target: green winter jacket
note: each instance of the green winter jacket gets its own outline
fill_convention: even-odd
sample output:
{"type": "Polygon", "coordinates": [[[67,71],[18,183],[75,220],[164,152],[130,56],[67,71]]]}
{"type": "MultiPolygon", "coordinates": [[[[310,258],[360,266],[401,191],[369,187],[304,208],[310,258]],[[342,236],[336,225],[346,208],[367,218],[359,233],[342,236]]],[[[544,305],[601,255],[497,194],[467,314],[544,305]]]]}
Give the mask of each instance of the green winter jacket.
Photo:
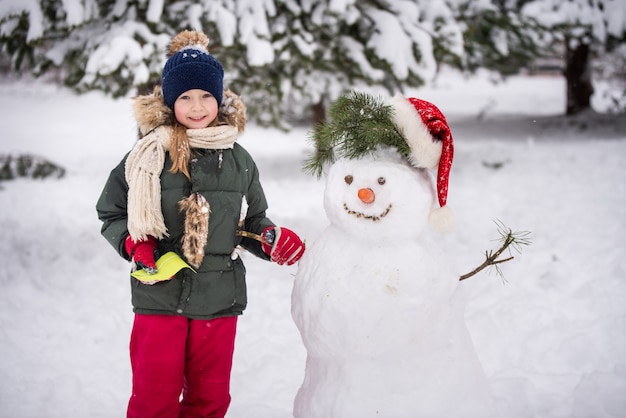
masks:
{"type": "MultiPolygon", "coordinates": [[[[243,229],[259,235],[266,227],[275,225],[266,216],[267,202],[259,180],[257,167],[250,155],[243,147],[236,143],[232,149],[220,150],[201,150],[193,149],[189,167],[191,182],[183,173],[169,173],[172,163],[168,153],[161,175],[161,208],[169,236],[158,241],[158,248],[160,255],[172,250],[183,258],[182,245],[184,214],[180,213],[178,202],[193,193],[201,193],[210,205],[209,230],[204,257],[200,266],[193,271],[189,269],[181,269],[173,279],[151,285],[144,284],[131,277],[132,301],[134,312],[144,314],[162,314],[181,315],[196,319],[207,319],[241,314],[247,305],[245,270],[241,257],[232,260],[231,253],[239,245],[259,257],[270,259],[262,250],[259,242],[249,238],[242,238],[236,234],[244,195],[249,206],[243,229]]],[[[130,259],[124,248],[124,243],[128,234],[126,213],[128,187],[123,170],[127,155],[111,172],[96,206],[99,219],[103,222],[101,233],[123,258],[130,259]]]]}

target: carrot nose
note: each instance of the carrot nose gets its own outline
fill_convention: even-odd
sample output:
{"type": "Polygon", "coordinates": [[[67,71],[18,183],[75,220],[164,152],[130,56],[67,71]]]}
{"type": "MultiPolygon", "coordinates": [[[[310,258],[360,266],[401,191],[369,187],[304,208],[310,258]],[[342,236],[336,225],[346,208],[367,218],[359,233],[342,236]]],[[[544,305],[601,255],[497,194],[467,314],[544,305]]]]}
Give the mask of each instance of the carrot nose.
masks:
{"type": "Polygon", "coordinates": [[[358,196],[361,201],[367,204],[374,202],[375,198],[375,194],[373,190],[369,188],[362,188],[358,190],[358,196]]]}

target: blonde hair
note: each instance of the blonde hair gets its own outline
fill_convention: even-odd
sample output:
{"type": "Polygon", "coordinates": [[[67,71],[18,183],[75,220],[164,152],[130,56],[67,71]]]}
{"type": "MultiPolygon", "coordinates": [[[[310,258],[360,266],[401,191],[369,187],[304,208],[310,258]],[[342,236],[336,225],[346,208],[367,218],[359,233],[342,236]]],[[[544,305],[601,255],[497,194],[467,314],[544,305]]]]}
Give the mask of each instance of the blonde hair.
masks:
{"type": "MultiPolygon", "coordinates": [[[[171,140],[171,144],[169,152],[173,163],[170,172],[175,173],[182,172],[190,181],[191,179],[189,172],[189,160],[191,152],[189,140],[187,134],[187,128],[175,119],[175,117],[172,113],[173,123],[173,131],[171,140]]],[[[225,122],[221,120],[221,115],[219,112],[217,116],[209,125],[209,127],[219,126],[225,124],[225,122]]]]}

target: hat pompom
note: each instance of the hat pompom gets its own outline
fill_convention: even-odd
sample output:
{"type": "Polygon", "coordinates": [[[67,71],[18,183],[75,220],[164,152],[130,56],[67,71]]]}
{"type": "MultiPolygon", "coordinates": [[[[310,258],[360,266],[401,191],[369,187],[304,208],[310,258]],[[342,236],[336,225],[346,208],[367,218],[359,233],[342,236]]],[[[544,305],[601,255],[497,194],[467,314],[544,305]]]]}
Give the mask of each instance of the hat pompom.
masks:
{"type": "Polygon", "coordinates": [[[439,232],[449,232],[454,228],[455,224],[454,214],[450,208],[446,206],[434,208],[430,213],[428,220],[431,225],[439,232]]]}
{"type": "Polygon", "coordinates": [[[167,57],[169,57],[182,50],[188,48],[203,50],[208,53],[209,38],[203,32],[186,30],[179,33],[173,37],[169,45],[167,57]]]}

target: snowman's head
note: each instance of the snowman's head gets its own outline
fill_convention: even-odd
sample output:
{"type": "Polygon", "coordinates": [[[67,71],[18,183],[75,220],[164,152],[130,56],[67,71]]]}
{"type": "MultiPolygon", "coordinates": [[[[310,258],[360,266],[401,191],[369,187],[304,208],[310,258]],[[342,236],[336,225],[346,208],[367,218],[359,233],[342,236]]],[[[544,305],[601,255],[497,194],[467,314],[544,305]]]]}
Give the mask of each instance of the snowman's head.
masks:
{"type": "Polygon", "coordinates": [[[406,238],[417,237],[428,223],[428,217],[435,201],[434,188],[429,174],[426,170],[413,167],[393,148],[381,148],[375,152],[359,159],[340,159],[331,166],[328,173],[324,197],[324,208],[331,224],[349,234],[362,239],[377,241],[393,241],[400,242],[406,238]]]}

